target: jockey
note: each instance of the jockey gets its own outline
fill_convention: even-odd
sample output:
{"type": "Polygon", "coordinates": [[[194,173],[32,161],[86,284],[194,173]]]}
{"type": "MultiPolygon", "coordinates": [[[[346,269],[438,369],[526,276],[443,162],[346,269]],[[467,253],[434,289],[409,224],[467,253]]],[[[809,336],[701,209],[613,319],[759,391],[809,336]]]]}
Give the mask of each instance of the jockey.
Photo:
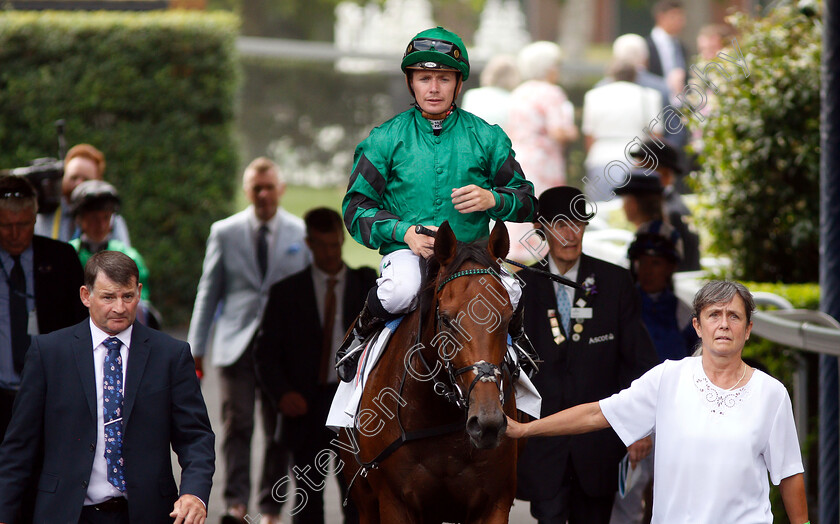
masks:
{"type": "MultiPolygon", "coordinates": [[[[438,26],[421,32],[408,43],[401,65],[409,91],[415,100],[414,106],[374,129],[356,148],[352,173],[342,207],[345,224],[356,241],[381,253],[380,276],[354,326],[337,353],[337,370],[341,380],[350,381],[355,374],[361,343],[387,321],[411,311],[415,306],[422,279],[421,258],[431,258],[434,248],[434,238],[414,232],[417,224],[434,230],[447,219],[459,241],[470,242],[488,236],[490,220],[525,222],[534,220],[537,203],[532,184],[526,180],[511,148],[511,142],[499,126],[491,125],[456,106],[455,101],[471,70],[466,49],[459,36],[438,26]]],[[[517,307],[522,290],[514,277],[503,271],[502,280],[516,312],[509,325],[512,339],[535,356],[522,327],[522,309],[517,307]]]]}

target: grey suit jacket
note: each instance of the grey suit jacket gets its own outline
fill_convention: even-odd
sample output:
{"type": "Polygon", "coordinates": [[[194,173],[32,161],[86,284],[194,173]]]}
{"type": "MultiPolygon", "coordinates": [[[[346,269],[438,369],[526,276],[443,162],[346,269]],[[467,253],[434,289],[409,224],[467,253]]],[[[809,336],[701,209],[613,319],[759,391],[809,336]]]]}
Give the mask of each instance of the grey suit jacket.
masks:
{"type": "Polygon", "coordinates": [[[272,241],[265,280],[260,277],[256,253],[256,243],[248,222],[248,215],[254,213],[252,206],[245,210],[213,224],[208,239],[202,274],[199,284],[188,336],[194,356],[204,356],[207,350],[210,329],[215,319],[215,330],[212,342],[213,350],[213,364],[217,366],[230,366],[242,355],[256,332],[266,304],[270,287],[276,282],[303,269],[310,263],[311,255],[305,244],[305,227],[302,220],[282,209],[278,209],[278,227],[272,241]]]}

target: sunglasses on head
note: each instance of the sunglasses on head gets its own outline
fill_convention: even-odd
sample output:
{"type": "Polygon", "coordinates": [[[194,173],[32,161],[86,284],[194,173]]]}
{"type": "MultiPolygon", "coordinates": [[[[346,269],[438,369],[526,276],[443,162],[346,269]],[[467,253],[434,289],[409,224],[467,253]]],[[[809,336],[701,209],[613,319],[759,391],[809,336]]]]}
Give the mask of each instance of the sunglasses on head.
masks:
{"type": "Polygon", "coordinates": [[[13,198],[25,198],[31,196],[19,191],[6,191],[0,193],[0,198],[4,199],[13,198]]]}

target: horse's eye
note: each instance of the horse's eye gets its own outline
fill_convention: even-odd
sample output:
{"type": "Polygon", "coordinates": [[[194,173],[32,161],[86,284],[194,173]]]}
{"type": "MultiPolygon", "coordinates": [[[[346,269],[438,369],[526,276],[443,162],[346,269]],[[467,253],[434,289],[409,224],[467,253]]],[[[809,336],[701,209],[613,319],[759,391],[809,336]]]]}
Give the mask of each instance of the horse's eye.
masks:
{"type": "Polygon", "coordinates": [[[453,326],[450,318],[446,316],[442,315],[441,314],[440,320],[441,318],[441,322],[445,327],[449,328],[452,328],[453,326]]]}

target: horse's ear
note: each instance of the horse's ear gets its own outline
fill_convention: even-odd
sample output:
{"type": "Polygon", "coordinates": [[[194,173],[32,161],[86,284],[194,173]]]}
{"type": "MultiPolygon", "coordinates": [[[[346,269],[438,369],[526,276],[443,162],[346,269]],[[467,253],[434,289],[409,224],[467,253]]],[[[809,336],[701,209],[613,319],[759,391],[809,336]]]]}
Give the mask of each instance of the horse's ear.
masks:
{"type": "Polygon", "coordinates": [[[455,255],[457,244],[456,238],[448,222],[444,221],[438,229],[435,239],[434,248],[434,255],[437,260],[443,267],[451,262],[455,255]]]}
{"type": "Polygon", "coordinates": [[[509,234],[504,222],[497,220],[491,232],[488,244],[488,249],[494,259],[504,259],[507,257],[510,247],[509,234]]]}

